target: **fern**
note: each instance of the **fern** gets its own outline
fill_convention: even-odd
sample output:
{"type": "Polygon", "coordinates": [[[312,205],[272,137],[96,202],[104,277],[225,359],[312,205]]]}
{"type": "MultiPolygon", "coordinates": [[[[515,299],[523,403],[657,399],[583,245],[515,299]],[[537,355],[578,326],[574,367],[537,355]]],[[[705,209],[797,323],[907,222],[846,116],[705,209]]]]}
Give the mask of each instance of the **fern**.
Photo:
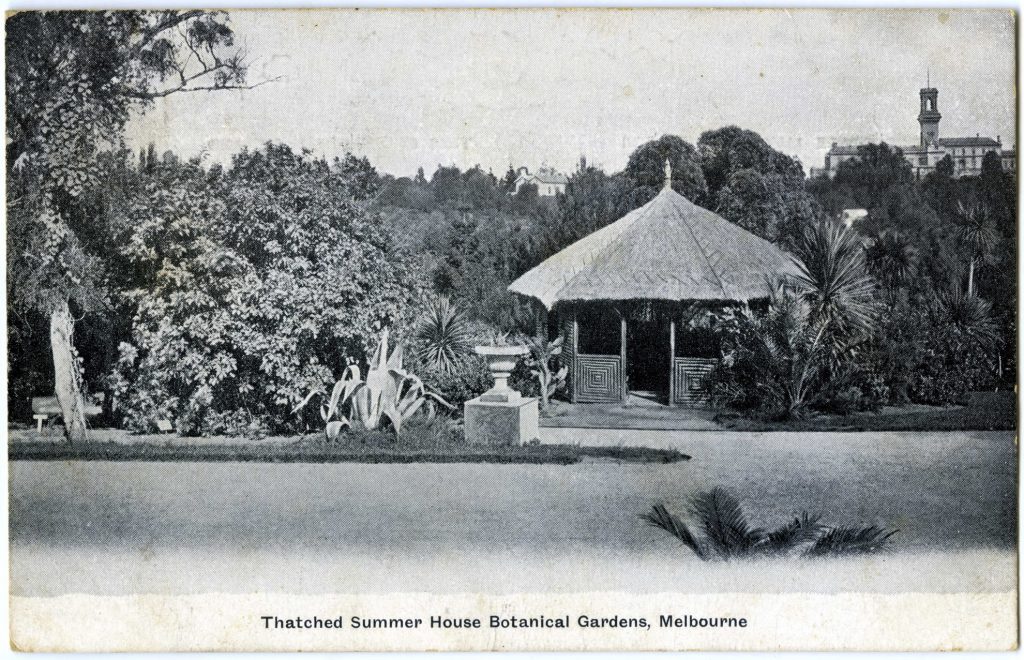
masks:
{"type": "Polygon", "coordinates": [[[837,527],[829,529],[822,535],[818,537],[805,553],[808,557],[834,556],[841,555],[868,554],[884,549],[889,538],[900,530],[890,530],[872,525],[865,527],[837,527]]]}
{"type": "Polygon", "coordinates": [[[670,513],[663,504],[654,504],[650,512],[640,515],[650,525],[663,529],[675,537],[694,552],[701,559],[707,559],[705,550],[692,534],[686,524],[670,513]]]}

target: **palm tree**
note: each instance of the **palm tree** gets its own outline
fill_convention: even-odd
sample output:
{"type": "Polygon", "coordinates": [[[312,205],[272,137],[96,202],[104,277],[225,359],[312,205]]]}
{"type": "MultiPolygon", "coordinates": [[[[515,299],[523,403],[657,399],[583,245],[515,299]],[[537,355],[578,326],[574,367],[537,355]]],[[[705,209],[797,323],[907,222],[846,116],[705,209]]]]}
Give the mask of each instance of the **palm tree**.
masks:
{"type": "Polygon", "coordinates": [[[463,310],[449,300],[447,296],[439,296],[427,306],[426,313],[419,326],[417,336],[421,343],[420,358],[425,362],[442,373],[447,374],[454,372],[462,361],[471,353],[471,336],[469,324],[463,310]]]}
{"type": "Polygon", "coordinates": [[[972,296],[974,292],[974,273],[977,262],[989,258],[997,240],[998,234],[990,216],[988,207],[980,203],[968,206],[958,201],[956,217],[957,231],[958,238],[966,245],[970,256],[968,276],[967,296],[972,296]]]}
{"type": "Polygon", "coordinates": [[[998,329],[992,317],[990,303],[975,295],[965,293],[957,287],[945,293],[940,295],[937,302],[944,322],[959,330],[962,335],[974,341],[986,351],[990,351],[994,349],[999,339],[998,329]]]}
{"type": "Polygon", "coordinates": [[[855,336],[867,334],[871,331],[876,315],[874,282],[868,272],[864,247],[855,232],[841,225],[830,223],[820,223],[806,232],[797,248],[799,274],[792,279],[796,289],[810,306],[810,322],[823,328],[835,348],[844,348],[855,336]]]}
{"type": "Polygon", "coordinates": [[[703,539],[694,534],[685,522],[659,503],[640,516],[647,524],[664,530],[691,550],[699,559],[707,561],[716,557],[726,560],[758,556],[793,556],[818,557],[871,554],[883,551],[888,547],[890,538],[899,531],[874,525],[866,526],[831,526],[820,523],[820,516],[803,512],[785,524],[771,531],[754,527],[749,521],[738,498],[722,487],[716,487],[708,491],[698,492],[690,501],[690,511],[703,533],[703,539]]]}
{"type": "Polygon", "coordinates": [[[867,264],[871,273],[880,281],[886,290],[894,291],[899,289],[911,279],[916,271],[918,259],[918,252],[908,240],[901,234],[895,231],[884,231],[866,251],[867,264]]]}

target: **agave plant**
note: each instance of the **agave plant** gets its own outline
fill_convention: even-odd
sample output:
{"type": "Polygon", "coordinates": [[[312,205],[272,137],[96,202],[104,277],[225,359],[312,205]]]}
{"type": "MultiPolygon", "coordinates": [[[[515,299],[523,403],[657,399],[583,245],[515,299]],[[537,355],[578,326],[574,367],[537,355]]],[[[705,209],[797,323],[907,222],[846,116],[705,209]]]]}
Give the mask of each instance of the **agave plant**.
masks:
{"type": "MultiPolygon", "coordinates": [[[[389,331],[385,329],[371,360],[364,380],[357,365],[350,365],[333,387],[329,399],[321,408],[321,415],[326,423],[325,432],[328,440],[336,440],[343,429],[355,424],[369,430],[377,429],[384,419],[389,419],[396,435],[400,437],[403,424],[426,405],[428,417],[434,417],[437,403],[451,410],[451,405],[436,393],[429,391],[418,376],[402,369],[402,350],[400,344],[389,354],[389,331]],[[343,411],[347,405],[349,413],[346,417],[343,411]]],[[[293,411],[300,412],[315,396],[326,396],[325,389],[316,389],[308,394],[293,411]]]]}
{"type": "Polygon", "coordinates": [[[540,387],[541,399],[541,407],[546,408],[552,395],[560,389],[565,386],[568,368],[564,365],[557,369],[553,368],[553,361],[562,353],[563,337],[559,337],[552,341],[548,341],[543,335],[528,338],[524,341],[531,352],[527,362],[531,374],[537,378],[540,387]]]}
{"type": "Polygon", "coordinates": [[[449,374],[455,371],[459,364],[472,352],[470,327],[463,310],[446,296],[440,296],[427,306],[426,313],[416,333],[422,347],[419,356],[424,362],[431,365],[441,373],[449,374]]]}
{"type": "Polygon", "coordinates": [[[725,560],[755,556],[802,555],[808,557],[816,557],[873,553],[883,549],[888,541],[898,530],[889,530],[878,526],[854,527],[830,527],[820,524],[819,517],[805,512],[771,532],[751,526],[738,500],[724,488],[716,487],[709,491],[699,493],[691,500],[690,511],[698,519],[705,538],[700,540],[682,520],[674,515],[662,504],[653,505],[651,511],[640,515],[648,524],[666,531],[685,545],[700,559],[708,560],[716,556],[725,560]]]}

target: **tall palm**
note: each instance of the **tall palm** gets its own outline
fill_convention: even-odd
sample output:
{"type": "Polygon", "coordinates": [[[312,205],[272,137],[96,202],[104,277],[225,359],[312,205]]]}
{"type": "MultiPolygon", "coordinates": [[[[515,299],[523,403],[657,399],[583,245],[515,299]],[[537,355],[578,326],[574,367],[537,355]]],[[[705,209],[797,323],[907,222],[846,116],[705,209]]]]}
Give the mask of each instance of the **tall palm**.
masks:
{"type": "Polygon", "coordinates": [[[471,336],[469,323],[462,309],[446,296],[439,296],[428,305],[425,314],[417,330],[417,337],[421,343],[420,358],[443,374],[452,373],[471,351],[471,336]]]}
{"type": "Polygon", "coordinates": [[[957,236],[965,245],[970,256],[968,278],[967,295],[971,297],[974,293],[974,272],[977,263],[990,257],[997,241],[998,235],[987,206],[980,203],[967,206],[958,201],[957,212],[955,217],[957,228],[957,236]]]}
{"type": "Polygon", "coordinates": [[[793,281],[802,297],[810,306],[811,322],[823,328],[835,347],[842,349],[853,337],[870,333],[876,316],[874,281],[868,273],[864,248],[856,233],[840,224],[821,223],[806,231],[797,248],[798,272],[793,281]]]}

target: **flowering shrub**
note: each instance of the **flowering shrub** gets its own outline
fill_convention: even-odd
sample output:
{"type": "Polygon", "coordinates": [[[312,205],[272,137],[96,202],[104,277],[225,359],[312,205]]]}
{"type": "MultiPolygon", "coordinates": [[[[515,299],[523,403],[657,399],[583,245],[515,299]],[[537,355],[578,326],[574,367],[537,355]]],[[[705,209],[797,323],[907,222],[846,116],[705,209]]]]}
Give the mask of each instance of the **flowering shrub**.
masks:
{"type": "Polygon", "coordinates": [[[286,430],[296,423],[289,411],[311,390],[333,381],[347,364],[363,361],[383,326],[404,326],[408,309],[419,291],[404,265],[405,255],[392,249],[390,235],[355,202],[344,177],[325,162],[292,152],[287,146],[268,145],[262,150],[237,154],[229,171],[206,173],[194,164],[159,172],[144,195],[131,207],[122,252],[139,271],[148,274],[148,286],[128,294],[136,307],[131,345],[124,345],[112,382],[128,427],[137,430],[150,430],[158,418],[172,419],[181,434],[210,434],[239,426],[286,430]]]}

